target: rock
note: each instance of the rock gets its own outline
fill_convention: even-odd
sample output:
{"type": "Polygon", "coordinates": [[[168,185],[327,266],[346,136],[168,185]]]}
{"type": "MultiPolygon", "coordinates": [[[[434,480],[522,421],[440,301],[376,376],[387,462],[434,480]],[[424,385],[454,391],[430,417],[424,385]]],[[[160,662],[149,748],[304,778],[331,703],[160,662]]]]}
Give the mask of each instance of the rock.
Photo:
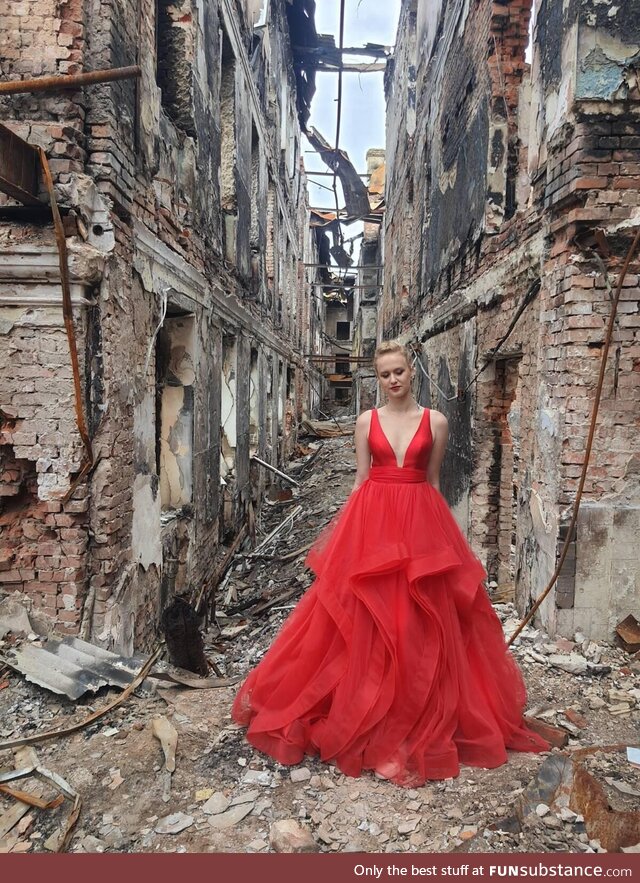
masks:
{"type": "Polygon", "coordinates": [[[242,778],[242,782],[245,784],[250,784],[254,785],[269,786],[272,780],[272,774],[268,771],[264,771],[249,769],[242,778]]]}
{"type": "Polygon", "coordinates": [[[562,729],[547,724],[535,718],[525,717],[525,722],[529,728],[550,743],[551,747],[562,748],[566,746],[568,742],[568,737],[567,732],[562,729]]]}
{"type": "Polygon", "coordinates": [[[546,816],[550,811],[549,806],[543,803],[539,803],[536,807],[535,811],[538,817],[542,818],[546,816]]]}
{"type": "Polygon", "coordinates": [[[609,703],[615,705],[621,703],[626,703],[633,704],[634,700],[629,691],[617,689],[610,689],[607,694],[609,703]]]}
{"type": "Polygon", "coordinates": [[[308,781],[311,779],[311,773],[309,769],[305,767],[301,767],[292,769],[290,773],[290,778],[292,782],[297,783],[308,781]]]}
{"type": "Polygon", "coordinates": [[[294,819],[285,819],[273,823],[270,828],[269,839],[271,847],[278,853],[303,853],[318,852],[318,847],[310,832],[297,823],[294,819]]]}
{"type": "Polygon", "coordinates": [[[247,843],[247,848],[253,851],[260,851],[264,849],[268,846],[267,842],[261,839],[253,839],[248,845],[247,843]]]}
{"type": "Polygon", "coordinates": [[[419,823],[420,819],[418,818],[413,818],[400,823],[397,828],[399,834],[409,834],[413,832],[417,827],[419,823]]]}
{"type": "Polygon", "coordinates": [[[627,703],[623,703],[615,705],[609,705],[608,710],[610,714],[615,716],[620,715],[625,715],[630,713],[632,706],[627,703]]]}
{"type": "MultiPolygon", "coordinates": [[[[130,838],[125,837],[120,827],[114,825],[104,838],[107,846],[113,849],[121,849],[126,843],[130,842],[130,838]]],[[[188,828],[188,825],[184,826],[188,828]]]]}
{"type": "Polygon", "coordinates": [[[554,654],[548,657],[548,662],[553,666],[571,674],[579,675],[585,673],[588,667],[588,663],[584,657],[575,653],[571,653],[567,655],[554,654]]]}
{"type": "Polygon", "coordinates": [[[8,633],[27,635],[32,632],[32,627],[27,612],[17,600],[7,597],[0,604],[0,640],[8,633]]]}
{"type": "Polygon", "coordinates": [[[225,796],[223,792],[217,792],[212,794],[202,807],[203,812],[208,815],[214,815],[219,814],[227,810],[230,804],[230,800],[225,796]]]}
{"type": "Polygon", "coordinates": [[[589,698],[589,704],[590,708],[595,710],[605,707],[606,703],[603,699],[597,696],[593,696],[589,698]]]}
{"type": "Polygon", "coordinates": [[[555,646],[558,650],[563,651],[569,652],[573,650],[575,646],[575,643],[564,638],[559,638],[555,640],[555,646]]]}
{"type": "Polygon", "coordinates": [[[574,725],[581,730],[587,726],[587,721],[585,717],[578,712],[571,708],[567,708],[564,712],[565,717],[574,725]]]}
{"type": "MultiPolygon", "coordinates": [[[[253,814],[259,816],[263,815],[265,811],[273,806],[272,801],[268,799],[264,799],[259,801],[254,805],[253,814]]],[[[301,806],[301,810],[306,808],[302,807],[301,806]]],[[[306,809],[305,814],[306,816],[306,809]]]]}
{"type": "Polygon", "coordinates": [[[474,826],[465,826],[459,834],[459,838],[464,841],[473,838],[477,833],[478,829],[474,826]]]}
{"type": "Polygon", "coordinates": [[[154,828],[155,832],[159,834],[175,834],[179,833],[192,825],[194,821],[193,817],[181,812],[177,812],[160,819],[156,824],[154,828]]]}
{"type": "Polygon", "coordinates": [[[596,675],[600,676],[608,674],[611,672],[611,666],[602,664],[595,664],[588,662],[587,667],[588,673],[592,675],[596,675]]]}
{"type": "Polygon", "coordinates": [[[83,851],[87,853],[103,853],[105,849],[105,843],[98,838],[92,835],[87,835],[81,840],[80,845],[83,851]]]}
{"type": "Polygon", "coordinates": [[[230,803],[230,806],[235,806],[251,802],[255,802],[261,795],[261,792],[258,790],[252,790],[247,792],[242,793],[233,798],[230,803]]]}
{"type": "Polygon", "coordinates": [[[556,828],[554,829],[562,828],[562,821],[554,815],[548,814],[550,815],[545,815],[542,821],[545,826],[549,828],[556,828]]]}
{"type": "Polygon", "coordinates": [[[382,833],[382,830],[378,824],[373,822],[369,824],[369,833],[373,836],[379,837],[382,833]]]}
{"type": "Polygon", "coordinates": [[[208,821],[211,827],[222,830],[230,828],[237,824],[253,811],[254,803],[245,803],[234,806],[222,813],[209,816],[208,821]]]}
{"type": "Polygon", "coordinates": [[[319,840],[327,845],[331,845],[335,839],[332,832],[326,824],[322,823],[317,829],[316,834],[319,840]]]}

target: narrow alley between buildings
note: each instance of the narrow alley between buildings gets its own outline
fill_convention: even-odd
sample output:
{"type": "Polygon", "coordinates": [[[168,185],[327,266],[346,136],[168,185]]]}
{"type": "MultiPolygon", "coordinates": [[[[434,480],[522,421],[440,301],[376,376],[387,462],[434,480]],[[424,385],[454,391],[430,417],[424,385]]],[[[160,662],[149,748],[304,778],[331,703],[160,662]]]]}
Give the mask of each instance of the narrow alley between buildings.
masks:
{"type": "Polygon", "coordinates": [[[640,0],[392,0],[0,0],[0,743],[0,852],[638,852],[640,840],[640,566],[636,548],[640,521],[640,0]],[[347,500],[355,474],[355,416],[382,403],[373,357],[381,340],[398,339],[410,357],[416,403],[447,416],[450,440],[440,476],[443,496],[486,573],[486,588],[528,685],[526,721],[553,746],[541,755],[513,753],[500,769],[463,768],[459,777],[403,790],[370,773],[354,780],[314,758],[288,768],[251,749],[231,717],[232,698],[313,580],[304,555],[347,500]]]}

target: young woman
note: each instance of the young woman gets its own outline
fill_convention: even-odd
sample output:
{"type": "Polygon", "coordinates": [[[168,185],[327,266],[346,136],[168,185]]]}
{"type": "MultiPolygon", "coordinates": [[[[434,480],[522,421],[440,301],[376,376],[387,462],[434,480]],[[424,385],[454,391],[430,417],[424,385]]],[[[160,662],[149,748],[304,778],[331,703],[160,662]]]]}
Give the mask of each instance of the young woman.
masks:
{"type": "Polygon", "coordinates": [[[522,723],[525,696],[523,679],[505,645],[500,624],[483,587],[484,570],[468,546],[439,491],[439,473],[447,442],[447,419],[439,412],[419,407],[411,393],[412,370],[404,347],[391,341],[377,348],[374,364],[386,405],[359,415],[355,431],[357,469],[353,492],[335,520],[319,539],[306,560],[317,577],[283,627],[266,656],[243,684],[233,706],[234,719],[248,727],[247,738],[254,746],[285,764],[299,763],[306,754],[317,755],[354,777],[369,769],[401,785],[414,787],[428,780],[457,776],[460,764],[492,768],[507,761],[506,750],[541,751],[550,747],[522,723]]]}

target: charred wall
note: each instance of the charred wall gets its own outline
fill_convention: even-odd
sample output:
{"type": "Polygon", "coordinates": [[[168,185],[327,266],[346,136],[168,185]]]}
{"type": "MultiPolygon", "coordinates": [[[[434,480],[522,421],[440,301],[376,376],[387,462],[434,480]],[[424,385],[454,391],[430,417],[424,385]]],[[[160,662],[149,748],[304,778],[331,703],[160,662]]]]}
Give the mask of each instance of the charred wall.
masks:
{"type": "MultiPolygon", "coordinates": [[[[616,5],[593,2],[546,3],[450,3],[417,2],[403,6],[394,70],[387,80],[389,181],[384,241],[385,286],[379,312],[384,337],[399,334],[421,349],[422,378],[418,394],[448,415],[452,439],[444,466],[443,487],[501,597],[514,597],[523,612],[544,588],[556,564],[580,477],[610,300],[606,288],[617,277],[636,222],[640,121],[637,86],[632,70],[638,49],[639,3],[616,5]],[[531,13],[535,16],[532,44],[527,48],[531,13]],[[422,242],[420,251],[406,247],[409,242],[422,242]],[[408,211],[406,193],[414,194],[408,211]]],[[[627,407],[635,408],[640,397],[633,357],[637,343],[638,280],[635,263],[625,280],[596,436],[573,551],[557,588],[540,610],[546,627],[571,635],[576,628],[599,638],[611,638],[613,626],[639,602],[639,574],[619,546],[637,517],[640,495],[635,467],[639,453],[627,407]]]]}
{"type": "Polygon", "coordinates": [[[1,100],[4,119],[17,134],[47,151],[65,221],[84,400],[91,430],[96,465],[69,500],[64,499],[81,466],[82,448],[74,419],[70,362],[60,307],[61,296],[53,231],[48,224],[33,224],[27,211],[0,204],[0,346],[2,369],[3,560],[0,577],[3,590],[20,592],[46,613],[48,625],[128,650],[152,641],[163,605],[176,593],[194,596],[211,571],[221,540],[234,537],[252,505],[257,507],[269,478],[250,469],[252,409],[269,415],[271,424],[258,443],[264,457],[277,464],[294,449],[297,422],[309,406],[302,354],[313,350],[317,325],[298,321],[313,294],[301,266],[316,259],[308,227],[294,76],[284,10],[272,3],[257,28],[257,4],[216,0],[168,2],[79,0],[38,4],[37,15],[47,26],[31,27],[36,4],[24,0],[20,15],[5,17],[0,27],[8,53],[2,76],[16,78],[140,64],[143,77],[50,96],[27,95],[1,100]],[[228,402],[228,358],[224,343],[235,340],[233,371],[237,383],[228,402]]]}

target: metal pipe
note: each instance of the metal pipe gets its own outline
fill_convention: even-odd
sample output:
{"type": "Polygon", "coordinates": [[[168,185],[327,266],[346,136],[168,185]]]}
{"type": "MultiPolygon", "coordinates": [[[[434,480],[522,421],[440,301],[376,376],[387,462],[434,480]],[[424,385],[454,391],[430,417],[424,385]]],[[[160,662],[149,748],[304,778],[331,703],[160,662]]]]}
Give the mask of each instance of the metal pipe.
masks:
{"type": "MultiPolygon", "coordinates": [[[[385,269],[383,265],[352,265],[348,268],[347,272],[354,270],[374,270],[376,271],[385,269]]],[[[344,269],[337,266],[317,263],[304,263],[304,267],[333,270],[340,270],[344,269]]]]}
{"type": "Polygon", "coordinates": [[[290,483],[296,487],[301,487],[297,481],[255,455],[250,458],[268,470],[274,473],[283,479],[290,483]]]}
{"type": "Polygon", "coordinates": [[[17,81],[0,82],[0,95],[7,95],[29,93],[52,92],[68,89],[78,88],[88,85],[127,79],[133,79],[141,76],[141,69],[138,65],[126,67],[109,69],[101,71],[96,71],[79,74],[36,78],[17,81]]]}
{"type": "MultiPolygon", "coordinates": [[[[334,172],[317,171],[305,169],[305,173],[309,176],[314,175],[312,176],[334,177],[334,172]]],[[[368,173],[356,173],[359,177],[366,178],[370,178],[372,174],[368,173]]],[[[311,153],[315,153],[318,151],[312,150],[304,152],[311,153]]]]}

